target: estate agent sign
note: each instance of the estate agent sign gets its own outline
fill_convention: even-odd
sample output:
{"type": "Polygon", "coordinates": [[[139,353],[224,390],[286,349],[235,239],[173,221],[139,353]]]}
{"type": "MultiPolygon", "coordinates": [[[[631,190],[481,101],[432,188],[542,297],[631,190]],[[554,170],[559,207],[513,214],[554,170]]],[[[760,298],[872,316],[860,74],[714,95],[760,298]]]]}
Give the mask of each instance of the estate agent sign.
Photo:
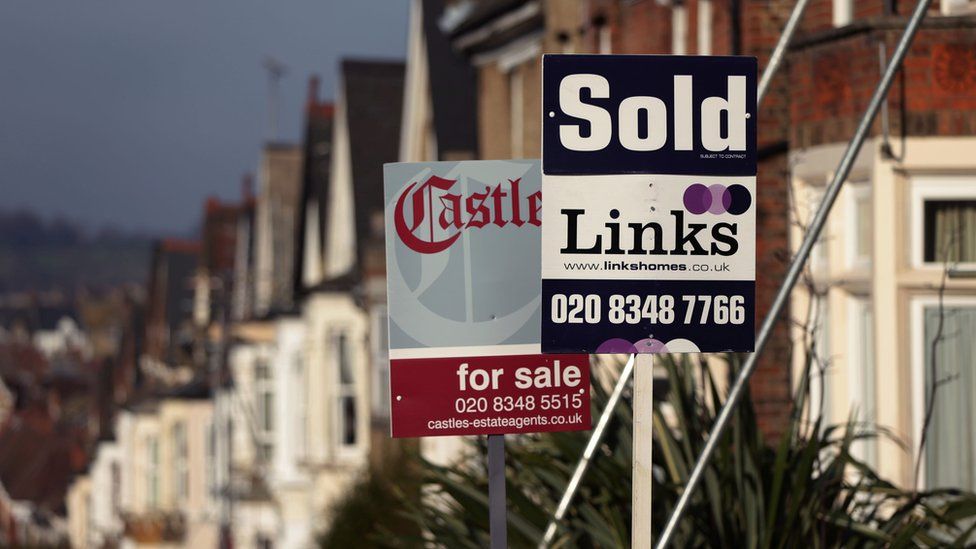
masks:
{"type": "Polygon", "coordinates": [[[743,57],[546,55],[543,61],[543,115],[542,344],[542,352],[567,353],[752,351],[754,342],[756,147],[756,59],[743,57]]]}
{"type": "Polygon", "coordinates": [[[541,168],[537,160],[386,164],[384,172],[386,209],[385,213],[391,371],[391,429],[394,437],[471,434],[496,434],[590,429],[588,355],[540,355],[541,302],[540,285],[541,168]]]}

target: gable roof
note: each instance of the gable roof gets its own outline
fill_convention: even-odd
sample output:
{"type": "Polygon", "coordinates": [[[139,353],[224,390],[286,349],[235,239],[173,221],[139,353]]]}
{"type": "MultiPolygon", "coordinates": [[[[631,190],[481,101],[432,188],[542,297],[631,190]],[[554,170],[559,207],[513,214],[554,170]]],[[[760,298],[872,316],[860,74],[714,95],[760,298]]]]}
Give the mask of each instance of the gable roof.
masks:
{"type": "Polygon", "coordinates": [[[444,11],[445,0],[422,0],[422,16],[428,66],[428,85],[439,159],[445,160],[445,153],[467,152],[473,155],[477,152],[477,138],[476,69],[452,48],[448,37],[439,27],[438,22],[444,11]]]}
{"type": "Polygon", "coordinates": [[[381,220],[384,205],[383,184],[383,163],[398,161],[405,65],[402,61],[343,60],[342,65],[344,95],[351,161],[355,224],[357,248],[357,269],[361,264],[364,246],[383,240],[383,226],[375,227],[374,220],[378,214],[381,220]]]}
{"type": "Polygon", "coordinates": [[[533,33],[541,32],[545,25],[543,5],[540,0],[468,0],[459,3],[447,11],[442,19],[441,25],[450,38],[453,46],[466,55],[470,56],[490,52],[509,45],[517,39],[533,33]]]}
{"type": "Polygon", "coordinates": [[[308,97],[306,104],[305,134],[303,144],[303,161],[301,187],[298,211],[298,222],[295,228],[295,260],[293,264],[293,277],[296,302],[306,289],[303,276],[305,261],[305,242],[307,219],[307,204],[312,203],[317,204],[318,214],[319,256],[324,252],[324,248],[326,225],[325,206],[328,195],[328,188],[330,177],[332,134],[333,130],[334,106],[331,102],[319,101],[319,79],[314,76],[309,79],[308,97]]]}

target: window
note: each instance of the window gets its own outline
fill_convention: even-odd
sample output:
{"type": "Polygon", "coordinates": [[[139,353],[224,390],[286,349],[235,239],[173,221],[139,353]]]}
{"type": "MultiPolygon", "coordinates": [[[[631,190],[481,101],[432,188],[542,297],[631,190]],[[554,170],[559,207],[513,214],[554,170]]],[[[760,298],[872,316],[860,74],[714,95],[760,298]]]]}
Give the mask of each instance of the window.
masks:
{"type": "Polygon", "coordinates": [[[862,183],[858,184],[852,184],[846,189],[847,195],[847,214],[846,225],[851,229],[846,232],[847,248],[847,259],[848,267],[855,268],[864,268],[870,264],[872,252],[873,226],[873,217],[871,195],[871,189],[867,184],[862,183]]]}
{"type": "Polygon", "coordinates": [[[269,460],[271,456],[274,430],[274,389],[271,368],[266,358],[258,358],[254,364],[255,372],[254,376],[255,382],[255,397],[257,405],[258,423],[258,445],[259,459],[265,462],[269,460]]]}
{"type": "Polygon", "coordinates": [[[853,19],[853,0],[833,0],[832,19],[833,25],[836,27],[844,26],[850,24],[853,19]]]}
{"type": "Polygon", "coordinates": [[[372,335],[371,339],[372,347],[372,361],[374,374],[373,387],[373,414],[378,417],[388,417],[390,405],[389,386],[388,331],[388,321],[387,310],[384,305],[375,306],[372,316],[372,335]]]}
{"type": "Polygon", "coordinates": [[[187,439],[186,426],[182,421],[175,423],[172,429],[173,449],[174,485],[174,494],[179,502],[187,498],[188,494],[189,479],[187,439]]]}
{"type": "Polygon", "coordinates": [[[924,252],[924,262],[929,263],[976,263],[976,199],[973,200],[925,200],[923,207],[924,236],[923,240],[924,252]]]}
{"type": "MultiPolygon", "coordinates": [[[[871,301],[866,297],[852,297],[849,312],[849,324],[851,328],[848,346],[848,375],[849,397],[857,412],[856,421],[872,428],[876,425],[876,392],[874,355],[873,314],[871,301]]],[[[856,457],[872,465],[877,465],[877,443],[875,439],[863,439],[854,443],[853,451],[856,457]]]]}
{"type": "Polygon", "coordinates": [[[813,332],[813,360],[810,373],[811,405],[812,415],[823,415],[825,426],[831,422],[832,390],[831,377],[833,373],[831,357],[830,318],[829,295],[812,296],[811,307],[815,308],[811,319],[811,328],[813,332]]]}
{"type": "Polygon", "coordinates": [[[922,270],[943,270],[947,262],[966,269],[976,268],[976,177],[972,175],[932,175],[913,178],[910,188],[911,262],[913,267],[922,270]]]}
{"type": "Polygon", "coordinates": [[[154,435],[146,438],[147,466],[146,476],[147,488],[147,506],[151,509],[156,509],[159,505],[159,449],[158,440],[154,435]]]}
{"type": "Polygon", "coordinates": [[[915,411],[916,437],[920,431],[925,407],[928,402],[931,387],[934,382],[940,383],[936,396],[932,419],[924,452],[925,489],[947,487],[976,490],[976,432],[971,428],[976,415],[976,365],[972,359],[976,351],[976,298],[945,298],[945,304],[941,311],[935,296],[917,303],[915,329],[922,337],[916,339],[916,379],[921,378],[915,387],[924,387],[924,393],[915,397],[915,411]]]}
{"type": "Polygon", "coordinates": [[[113,514],[117,514],[120,510],[121,506],[121,468],[119,462],[113,460],[110,465],[110,489],[111,507],[113,514]]]}
{"type": "Polygon", "coordinates": [[[338,379],[336,411],[339,447],[348,447],[357,445],[357,409],[355,375],[348,335],[344,332],[337,332],[332,338],[335,365],[338,379]]]}

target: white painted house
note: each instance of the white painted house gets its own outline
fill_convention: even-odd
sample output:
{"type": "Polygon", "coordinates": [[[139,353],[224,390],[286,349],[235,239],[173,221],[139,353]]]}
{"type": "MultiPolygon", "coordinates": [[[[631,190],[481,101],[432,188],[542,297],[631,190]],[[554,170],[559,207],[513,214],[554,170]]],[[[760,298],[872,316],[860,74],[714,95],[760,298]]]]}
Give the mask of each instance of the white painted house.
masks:
{"type": "Polygon", "coordinates": [[[301,216],[297,248],[303,251],[296,265],[302,324],[282,324],[277,332],[282,349],[300,340],[301,352],[281,351],[275,386],[281,391],[276,437],[281,452],[275,457],[271,485],[283,517],[277,547],[307,547],[328,524],[331,508],[347,491],[353,480],[367,467],[370,454],[376,354],[370,345],[371,317],[366,280],[375,280],[375,250],[382,250],[382,163],[397,160],[402,89],[403,64],[390,62],[344,61],[341,68],[335,107],[318,102],[314,82],[309,101],[301,216]]]}

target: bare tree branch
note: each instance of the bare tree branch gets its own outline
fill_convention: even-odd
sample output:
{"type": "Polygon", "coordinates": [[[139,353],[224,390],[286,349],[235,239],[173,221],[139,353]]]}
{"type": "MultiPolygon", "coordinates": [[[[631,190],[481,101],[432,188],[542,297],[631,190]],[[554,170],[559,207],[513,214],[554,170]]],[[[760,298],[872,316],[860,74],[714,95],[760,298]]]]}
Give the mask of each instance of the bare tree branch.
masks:
{"type": "Polygon", "coordinates": [[[938,359],[937,352],[939,344],[944,340],[945,310],[944,300],[950,267],[950,250],[958,235],[953,234],[945,242],[943,260],[944,264],[938,289],[938,316],[935,333],[930,343],[930,349],[931,361],[929,365],[929,374],[931,381],[925,407],[925,411],[914,468],[913,487],[913,496],[917,495],[920,479],[920,469],[925,448],[928,441],[928,435],[934,413],[937,394],[940,387],[958,377],[958,375],[940,379],[938,373],[938,359]]]}

